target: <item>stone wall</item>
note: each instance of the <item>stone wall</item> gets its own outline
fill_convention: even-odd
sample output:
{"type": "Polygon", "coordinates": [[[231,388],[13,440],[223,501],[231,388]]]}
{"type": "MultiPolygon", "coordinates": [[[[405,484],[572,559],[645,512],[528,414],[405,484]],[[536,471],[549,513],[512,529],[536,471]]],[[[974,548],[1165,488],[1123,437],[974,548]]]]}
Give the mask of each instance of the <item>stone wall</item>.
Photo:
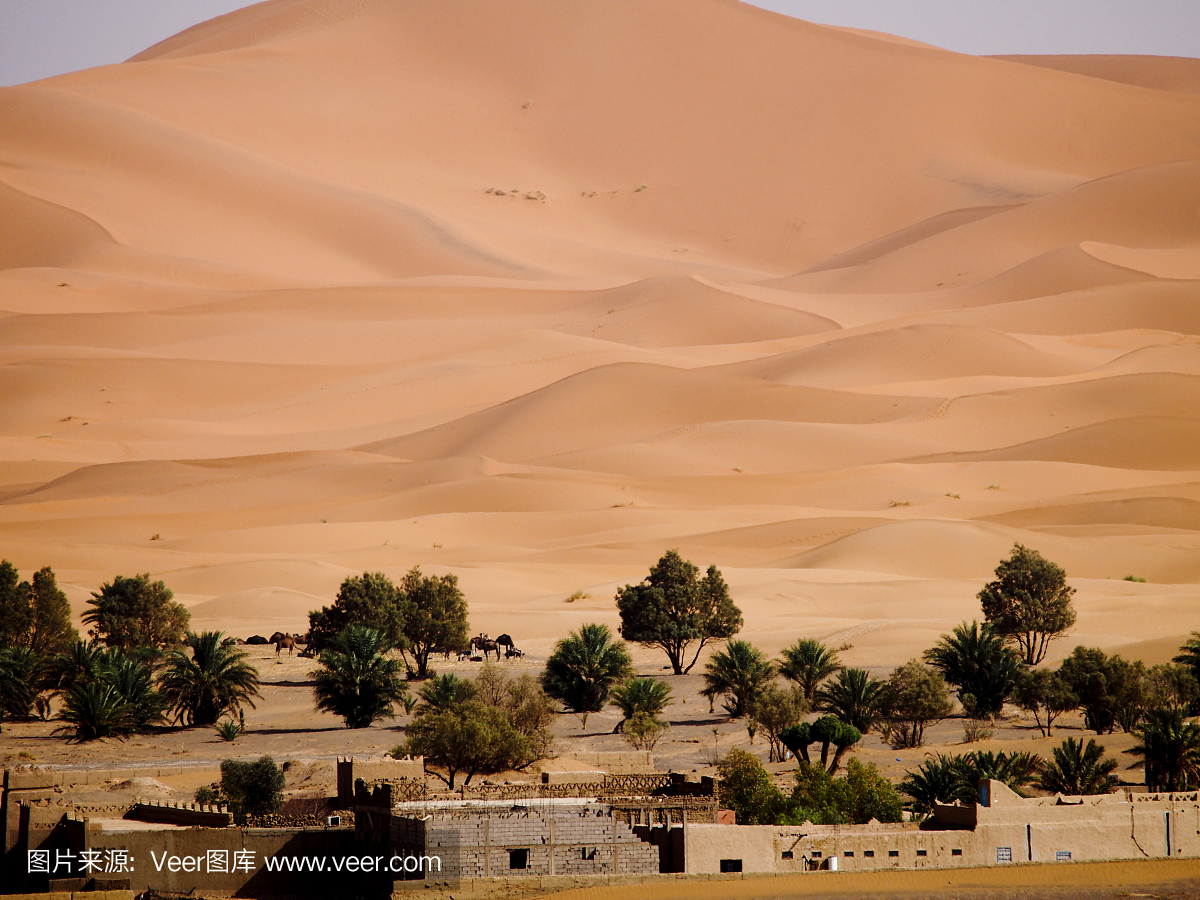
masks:
{"type": "Polygon", "coordinates": [[[441,858],[443,878],[452,881],[500,876],[519,877],[562,875],[600,875],[647,874],[659,872],[659,848],[641,840],[626,823],[613,815],[611,809],[598,805],[587,805],[574,809],[501,811],[465,810],[435,816],[425,824],[425,854],[441,858]]]}

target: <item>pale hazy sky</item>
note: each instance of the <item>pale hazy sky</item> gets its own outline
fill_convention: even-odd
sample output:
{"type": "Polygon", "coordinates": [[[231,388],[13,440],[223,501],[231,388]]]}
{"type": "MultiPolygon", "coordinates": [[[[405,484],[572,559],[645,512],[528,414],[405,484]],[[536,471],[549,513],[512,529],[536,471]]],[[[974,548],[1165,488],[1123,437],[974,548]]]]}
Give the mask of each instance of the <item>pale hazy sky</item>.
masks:
{"type": "MultiPolygon", "coordinates": [[[[886,31],[962,52],[977,54],[1030,53],[1128,53],[1200,57],[1200,0],[755,0],[756,5],[813,21],[886,31]]],[[[16,84],[73,70],[120,61],[193,24],[249,4],[243,0],[0,0],[0,85],[16,84]]]]}

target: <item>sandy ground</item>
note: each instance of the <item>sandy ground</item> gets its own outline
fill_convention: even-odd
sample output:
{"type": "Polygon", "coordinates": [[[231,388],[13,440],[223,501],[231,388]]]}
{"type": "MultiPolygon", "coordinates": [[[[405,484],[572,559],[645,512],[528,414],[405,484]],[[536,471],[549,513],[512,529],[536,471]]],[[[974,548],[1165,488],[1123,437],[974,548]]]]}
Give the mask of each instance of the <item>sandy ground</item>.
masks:
{"type": "Polygon", "coordinates": [[[766,878],[734,879],[704,882],[688,881],[671,884],[597,888],[544,895],[567,900],[705,900],[760,900],[805,897],[819,898],[850,897],[879,898],[903,897],[912,900],[1025,900],[1110,900],[1114,898],[1157,898],[1163,900],[1194,898],[1200,890],[1200,865],[1193,861],[1163,861],[1116,863],[1079,863],[1067,867],[1027,866],[951,871],[856,873],[814,873],[766,878]]]}
{"type": "MultiPolygon", "coordinates": [[[[115,575],[149,571],[191,609],[193,627],[246,635],[301,630],[349,574],[456,573],[469,599],[472,632],[512,633],[533,672],[557,639],[588,620],[618,625],[613,596],[670,548],[722,570],[746,619],[742,635],[772,654],[802,635],[843,646],[842,661],[885,674],[979,611],[976,593],[1016,541],[1063,564],[1076,588],[1077,627],[1052,649],[1051,663],[1082,643],[1162,663],[1200,622],[1200,74],[1195,60],[1127,58],[984,59],[784,18],[727,0],[586,4],[273,0],[196,27],[121,64],[0,90],[0,513],[0,553],[26,573],[51,564],[80,616],[91,593],[115,575]]],[[[120,742],[68,747],[47,722],[7,725],[0,746],[10,759],[82,765],[189,762],[197,771],[163,788],[184,797],[229,753],[296,759],[385,752],[400,740],[403,718],[353,733],[312,708],[307,662],[259,654],[267,689],[233,748],[207,733],[166,730],[120,742]]],[[[677,679],[671,731],[656,751],[663,768],[704,771],[714,752],[749,743],[743,726],[708,712],[694,675],[677,679]]],[[[559,721],[560,748],[620,749],[608,714],[559,721]]],[[[1001,723],[994,745],[1048,750],[1027,720],[1001,723]]],[[[897,777],[925,752],[894,753],[870,737],[861,752],[897,777]]],[[[930,733],[939,747],[961,739],[960,719],[930,733]]],[[[662,674],[662,656],[637,648],[639,671],[662,674]]]]}

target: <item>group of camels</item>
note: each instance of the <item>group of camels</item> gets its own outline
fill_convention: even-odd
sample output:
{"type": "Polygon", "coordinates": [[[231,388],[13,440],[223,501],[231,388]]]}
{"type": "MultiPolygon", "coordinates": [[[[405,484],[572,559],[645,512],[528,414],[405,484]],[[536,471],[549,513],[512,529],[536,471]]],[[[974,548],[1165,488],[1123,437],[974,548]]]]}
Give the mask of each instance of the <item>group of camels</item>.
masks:
{"type": "MultiPolygon", "coordinates": [[[[459,660],[476,657],[480,653],[485,661],[491,653],[495,653],[497,662],[501,658],[500,654],[503,647],[506,659],[523,657],[523,651],[516,647],[511,636],[505,633],[493,640],[486,634],[481,634],[471,638],[468,647],[457,652],[459,660]]],[[[294,655],[297,648],[301,648],[300,655],[311,658],[313,654],[308,646],[308,640],[306,636],[280,632],[276,631],[270,638],[255,635],[240,643],[251,645],[275,644],[275,655],[279,657],[282,649],[287,649],[290,655],[294,655]]],[[[448,650],[443,652],[448,659],[452,651],[448,650]]]]}

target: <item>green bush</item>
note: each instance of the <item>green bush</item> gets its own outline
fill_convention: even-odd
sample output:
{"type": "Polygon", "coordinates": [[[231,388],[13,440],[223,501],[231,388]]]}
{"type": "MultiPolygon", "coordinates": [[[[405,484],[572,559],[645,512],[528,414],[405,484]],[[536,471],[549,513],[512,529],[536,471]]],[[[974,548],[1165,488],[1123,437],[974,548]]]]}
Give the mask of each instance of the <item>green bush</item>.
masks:
{"type": "Polygon", "coordinates": [[[229,804],[230,810],[238,824],[245,824],[249,818],[266,816],[278,812],[283,806],[284,773],[270,756],[264,756],[253,762],[223,760],[220,765],[221,776],[220,791],[229,804]]]}

